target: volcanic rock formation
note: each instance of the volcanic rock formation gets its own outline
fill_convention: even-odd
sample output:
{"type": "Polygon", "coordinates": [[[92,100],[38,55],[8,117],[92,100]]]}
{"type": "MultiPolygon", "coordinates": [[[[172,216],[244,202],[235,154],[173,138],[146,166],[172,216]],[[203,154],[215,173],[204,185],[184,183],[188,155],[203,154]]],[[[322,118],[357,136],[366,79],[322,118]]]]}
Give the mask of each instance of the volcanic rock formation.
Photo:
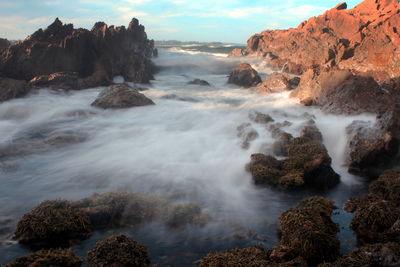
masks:
{"type": "MultiPolygon", "coordinates": [[[[91,30],[81,29],[74,29],[73,24],[64,24],[57,18],[52,24],[45,29],[40,29],[24,40],[16,43],[2,50],[0,56],[0,73],[5,77],[18,80],[30,81],[30,86],[53,87],[67,89],[80,89],[111,84],[113,76],[121,76],[128,82],[148,83],[153,78],[154,67],[151,61],[154,47],[154,41],[148,39],[144,28],[137,19],[132,19],[128,28],[108,26],[103,22],[97,22],[91,30]]],[[[0,90],[10,90],[5,87],[0,90]]],[[[15,93],[16,98],[19,93],[15,93]]]]}

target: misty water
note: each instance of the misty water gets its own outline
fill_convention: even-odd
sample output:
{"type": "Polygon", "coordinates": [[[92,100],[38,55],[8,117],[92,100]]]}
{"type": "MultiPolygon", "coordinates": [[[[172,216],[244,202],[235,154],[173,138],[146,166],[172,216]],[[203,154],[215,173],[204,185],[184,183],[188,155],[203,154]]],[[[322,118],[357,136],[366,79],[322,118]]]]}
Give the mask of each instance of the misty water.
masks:
{"type": "MultiPolygon", "coordinates": [[[[67,92],[43,89],[24,98],[2,103],[0,107],[0,229],[0,264],[8,263],[17,257],[31,252],[11,239],[18,218],[44,200],[53,199],[80,199],[95,193],[116,191],[131,192],[146,192],[167,198],[176,203],[196,203],[213,219],[204,226],[190,225],[184,228],[172,229],[159,222],[150,223],[139,228],[126,228],[95,232],[94,236],[73,247],[77,254],[83,256],[99,240],[116,233],[125,233],[147,246],[153,263],[177,266],[191,266],[210,251],[257,245],[268,247],[276,245],[279,214],[296,205],[305,196],[320,195],[332,198],[340,209],[348,198],[365,193],[366,183],[363,179],[348,174],[346,164],[346,140],[345,128],[354,120],[374,120],[373,116],[367,114],[353,117],[328,115],[315,108],[303,107],[285,93],[262,96],[252,89],[242,89],[236,86],[227,84],[227,75],[240,60],[226,57],[225,48],[217,47],[216,53],[212,53],[212,46],[203,51],[183,47],[160,48],[160,55],[154,62],[160,67],[160,71],[152,82],[143,93],[154,101],[157,105],[120,110],[102,110],[89,106],[103,88],[67,92]],[[251,154],[259,152],[271,154],[274,140],[265,125],[249,121],[249,114],[256,111],[268,114],[277,122],[291,122],[282,129],[298,137],[302,127],[310,118],[314,119],[323,136],[325,144],[333,161],[333,167],[341,176],[341,183],[334,188],[323,192],[310,190],[294,191],[284,191],[253,185],[250,174],[245,171],[245,165],[249,162],[251,154]],[[243,123],[250,123],[260,136],[251,143],[249,149],[243,149],[236,128],[243,123]],[[44,138],[57,140],[59,136],[70,138],[72,144],[59,146],[41,142],[44,138]],[[212,86],[186,85],[194,78],[205,79],[212,86]]],[[[348,251],[355,246],[355,237],[348,227],[352,216],[339,209],[334,217],[341,227],[342,252],[348,251]]],[[[263,61],[254,59],[253,65],[260,73],[263,79],[272,72],[263,61]]],[[[116,82],[123,80],[117,77],[116,82]]]]}

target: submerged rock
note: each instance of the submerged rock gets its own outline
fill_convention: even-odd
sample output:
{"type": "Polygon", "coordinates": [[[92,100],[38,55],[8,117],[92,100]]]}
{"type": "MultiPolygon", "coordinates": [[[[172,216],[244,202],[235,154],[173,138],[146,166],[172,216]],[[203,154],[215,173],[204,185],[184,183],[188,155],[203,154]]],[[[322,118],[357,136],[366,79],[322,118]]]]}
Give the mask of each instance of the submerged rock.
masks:
{"type": "Polygon", "coordinates": [[[89,251],[87,256],[87,260],[90,266],[122,266],[141,267],[150,266],[150,261],[148,252],[146,247],[135,241],[129,237],[122,235],[116,235],[96,243],[95,248],[89,251]]]}
{"type": "Polygon", "coordinates": [[[389,267],[400,266],[400,247],[399,243],[390,242],[388,243],[382,243],[370,245],[363,246],[354,250],[350,253],[345,255],[336,261],[331,263],[327,263],[318,265],[318,267],[340,267],[344,266],[349,267],[353,267],[366,266],[370,267],[377,266],[389,267]]]}
{"type": "Polygon", "coordinates": [[[249,113],[249,119],[254,122],[257,123],[263,124],[267,124],[271,122],[274,122],[274,120],[270,115],[255,111],[256,112],[253,112],[249,113]]]}
{"type": "Polygon", "coordinates": [[[339,257],[340,242],[336,235],[339,230],[338,225],[333,222],[330,217],[331,217],[335,208],[332,201],[322,197],[312,197],[302,200],[298,206],[283,213],[280,217],[280,227],[281,237],[280,244],[287,246],[293,249],[295,254],[302,256],[308,263],[309,265],[314,266],[319,263],[326,262],[330,262],[335,260],[339,257]]]}
{"type": "Polygon", "coordinates": [[[260,154],[255,154],[251,156],[251,161],[246,167],[252,175],[253,179],[256,184],[265,184],[287,188],[307,186],[321,188],[329,188],[340,182],[339,175],[335,173],[331,166],[331,160],[324,145],[322,143],[322,136],[318,129],[313,124],[305,127],[300,137],[294,138],[287,134],[281,132],[275,133],[280,139],[279,148],[278,144],[274,144],[274,150],[282,155],[288,156],[282,160],[278,160],[271,156],[260,154]]]}
{"type": "Polygon", "coordinates": [[[91,235],[92,228],[88,217],[82,212],[76,209],[72,208],[68,201],[46,201],[42,203],[37,207],[22,217],[19,221],[15,233],[15,237],[20,243],[35,247],[51,247],[68,246],[77,241],[85,239],[91,235]]]}
{"type": "Polygon", "coordinates": [[[252,68],[250,64],[245,63],[241,63],[243,64],[238,65],[230,74],[228,81],[228,83],[234,84],[245,87],[252,87],[257,85],[261,83],[261,79],[257,71],[252,68]]]}
{"type": "Polygon", "coordinates": [[[291,85],[289,81],[291,79],[285,74],[281,74],[276,72],[272,74],[259,86],[259,92],[262,93],[277,93],[286,91],[291,89],[291,85]]]}
{"type": "Polygon", "coordinates": [[[69,249],[51,249],[49,250],[40,250],[31,254],[17,258],[15,261],[9,264],[5,265],[5,267],[23,267],[27,266],[32,267],[59,266],[58,267],[80,267],[83,261],[73,253],[73,251],[69,249]]]}
{"type": "Polygon", "coordinates": [[[199,79],[195,79],[193,80],[188,82],[189,85],[197,85],[206,86],[210,86],[209,82],[208,82],[204,80],[199,79]]]}
{"type": "Polygon", "coordinates": [[[237,127],[237,135],[242,141],[241,146],[243,149],[247,149],[250,147],[250,143],[256,139],[257,139],[259,135],[257,131],[252,127],[250,123],[243,123],[237,127]]]}
{"type": "Polygon", "coordinates": [[[154,105],[153,101],[137,91],[132,89],[124,84],[117,84],[105,89],[100,93],[96,99],[91,105],[97,107],[105,109],[114,109],[135,107],[139,106],[154,105]]]}

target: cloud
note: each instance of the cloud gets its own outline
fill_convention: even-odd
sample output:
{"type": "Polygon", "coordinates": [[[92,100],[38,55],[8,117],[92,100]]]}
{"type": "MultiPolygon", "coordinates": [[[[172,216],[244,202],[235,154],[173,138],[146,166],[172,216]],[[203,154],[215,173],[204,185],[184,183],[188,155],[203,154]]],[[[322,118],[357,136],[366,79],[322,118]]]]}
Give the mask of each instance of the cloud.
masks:
{"type": "Polygon", "coordinates": [[[119,6],[121,7],[117,7],[116,10],[121,13],[121,14],[120,18],[126,20],[132,19],[134,17],[141,17],[148,16],[148,13],[141,11],[137,10],[133,10],[132,8],[124,6],[119,6]]]}
{"type": "Polygon", "coordinates": [[[27,23],[33,25],[37,25],[50,24],[54,18],[51,16],[47,16],[43,17],[40,17],[34,18],[27,20],[27,23]]]}

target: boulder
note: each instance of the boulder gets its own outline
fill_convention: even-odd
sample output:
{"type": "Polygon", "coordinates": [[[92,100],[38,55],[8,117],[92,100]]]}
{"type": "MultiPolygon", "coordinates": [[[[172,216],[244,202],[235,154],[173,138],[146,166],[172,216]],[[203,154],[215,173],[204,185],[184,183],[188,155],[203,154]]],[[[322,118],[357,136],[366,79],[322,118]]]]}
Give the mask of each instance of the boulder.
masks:
{"type": "Polygon", "coordinates": [[[287,75],[278,73],[274,72],[276,73],[271,74],[259,87],[259,92],[262,93],[277,93],[286,91],[291,89],[290,79],[287,75]]]}
{"type": "Polygon", "coordinates": [[[240,57],[245,55],[245,53],[242,49],[238,48],[234,48],[229,55],[229,56],[234,57],[240,57]]]}
{"type": "Polygon", "coordinates": [[[210,85],[207,81],[199,79],[195,79],[187,83],[190,85],[197,85],[206,86],[210,86],[210,85]]]}
{"type": "Polygon", "coordinates": [[[280,131],[276,133],[279,139],[279,150],[277,144],[274,144],[274,150],[281,155],[288,156],[282,160],[278,160],[271,156],[260,154],[252,154],[251,161],[245,168],[252,174],[253,181],[257,184],[277,186],[285,188],[308,187],[325,188],[329,188],[339,183],[340,179],[331,166],[331,160],[324,145],[322,143],[322,136],[318,129],[313,125],[309,125],[304,128],[301,136],[293,139],[292,136],[280,131]]]}
{"type": "Polygon", "coordinates": [[[266,114],[257,111],[249,113],[249,119],[254,122],[256,123],[263,124],[267,124],[271,122],[274,122],[274,120],[270,115],[266,114]]]}
{"type": "Polygon", "coordinates": [[[110,85],[114,76],[121,76],[128,82],[147,83],[153,78],[154,66],[151,60],[154,48],[154,42],[148,39],[143,26],[137,20],[133,18],[128,28],[108,26],[103,22],[97,22],[90,31],[85,29],[74,29],[73,24],[63,24],[58,18],[45,29],[40,29],[22,41],[14,43],[1,51],[0,56],[0,73],[5,77],[20,80],[31,81],[32,85],[42,87],[50,87],[66,89],[81,89],[93,87],[110,85]]]}
{"type": "Polygon", "coordinates": [[[73,253],[73,251],[69,249],[52,249],[48,250],[40,250],[30,254],[18,258],[13,262],[4,266],[7,267],[12,267],[35,266],[39,267],[42,266],[49,266],[72,267],[80,267],[83,261],[73,253]]]}
{"type": "Polygon", "coordinates": [[[28,245],[32,247],[51,247],[68,246],[77,241],[85,239],[91,235],[92,228],[88,217],[82,212],[71,207],[67,201],[63,201],[46,201],[42,203],[34,209],[25,215],[18,221],[17,228],[15,232],[15,237],[20,243],[28,245]]]}
{"type": "Polygon", "coordinates": [[[150,266],[150,261],[148,252],[146,247],[127,236],[123,235],[116,235],[108,238],[104,240],[97,242],[94,249],[90,250],[87,255],[87,260],[90,266],[124,266],[141,267],[150,266]]]}
{"type": "Polygon", "coordinates": [[[241,63],[243,64],[238,65],[230,74],[228,81],[228,83],[234,84],[245,87],[250,87],[257,86],[260,82],[261,84],[261,79],[257,71],[252,68],[250,64],[245,63],[241,63]]]}
{"type": "Polygon", "coordinates": [[[28,85],[25,81],[12,79],[8,78],[0,77],[0,103],[14,98],[22,97],[28,94],[28,93],[30,89],[28,85]]]}
{"type": "Polygon", "coordinates": [[[118,84],[109,87],[105,89],[100,93],[96,99],[91,105],[97,107],[104,109],[117,109],[134,107],[150,105],[154,105],[153,101],[137,91],[132,89],[128,86],[124,84],[118,84]]]}
{"type": "Polygon", "coordinates": [[[292,248],[295,254],[302,256],[311,267],[323,262],[331,262],[336,260],[339,256],[340,242],[336,235],[339,231],[339,227],[331,219],[335,207],[332,201],[322,197],[313,197],[302,200],[298,206],[283,213],[280,217],[280,231],[281,235],[280,244],[292,248]]]}
{"type": "Polygon", "coordinates": [[[284,30],[269,30],[256,34],[249,38],[245,52],[251,55],[259,55],[268,59],[273,66],[295,74],[300,74],[307,69],[316,67],[327,68],[337,66],[341,69],[348,69],[355,73],[368,75],[380,81],[400,76],[400,69],[398,65],[400,57],[398,50],[400,43],[400,37],[398,27],[400,20],[400,3],[396,0],[366,0],[349,10],[344,2],[340,4],[321,15],[300,23],[298,27],[284,30]]]}

